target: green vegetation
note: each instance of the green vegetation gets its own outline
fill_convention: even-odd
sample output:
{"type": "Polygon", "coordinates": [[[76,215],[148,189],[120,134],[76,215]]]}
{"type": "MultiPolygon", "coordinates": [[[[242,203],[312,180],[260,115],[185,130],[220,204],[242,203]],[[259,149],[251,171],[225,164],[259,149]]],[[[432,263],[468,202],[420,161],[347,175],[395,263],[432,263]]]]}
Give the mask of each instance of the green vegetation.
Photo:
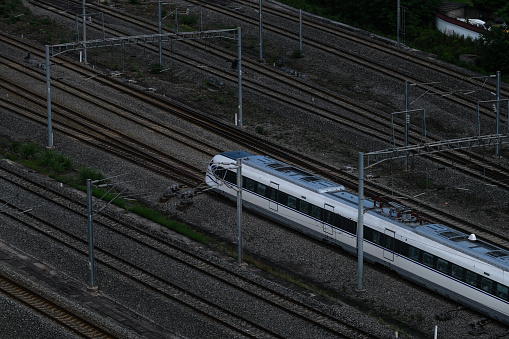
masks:
{"type": "MultiPolygon", "coordinates": [[[[0,155],[43,173],[80,190],[86,191],[86,179],[101,180],[105,178],[100,171],[94,168],[82,167],[77,170],[74,168],[70,159],[54,150],[48,150],[33,142],[22,143],[18,142],[10,143],[0,139],[0,155]],[[57,172],[58,176],[53,175],[57,172]]],[[[235,244],[223,243],[212,239],[207,235],[194,229],[190,226],[184,223],[168,219],[164,214],[139,203],[134,203],[120,199],[116,199],[111,202],[129,212],[134,213],[170,229],[200,243],[218,248],[222,253],[235,258],[237,257],[237,249],[235,244]]],[[[290,282],[307,290],[325,297],[333,298],[328,292],[287,272],[283,272],[255,257],[248,254],[243,254],[243,261],[275,276],[290,282]]],[[[103,189],[93,188],[93,195],[107,201],[114,199],[115,195],[106,193],[103,189]]]]}
{"type": "Polygon", "coordinates": [[[86,181],[87,179],[96,180],[100,180],[104,179],[104,177],[100,171],[94,168],[82,167],[78,170],[78,173],[76,179],[76,183],[79,185],[86,185],[86,181]]]}
{"type": "Polygon", "coordinates": [[[213,97],[214,101],[215,101],[220,104],[224,104],[225,102],[225,98],[222,96],[215,94],[213,97]]]}
{"type": "Polygon", "coordinates": [[[17,12],[19,11],[21,3],[21,0],[1,0],[0,3],[0,16],[4,18],[10,18],[14,15],[18,14],[17,12]]]}
{"type": "MultiPolygon", "coordinates": [[[[401,0],[401,6],[405,8],[404,13],[405,19],[403,27],[405,34],[400,36],[401,41],[411,47],[435,54],[439,59],[486,74],[493,74],[500,70],[504,80],[509,81],[509,34],[500,29],[493,29],[483,35],[481,39],[475,40],[453,36],[447,36],[435,29],[435,16],[443,0],[431,0],[427,1],[415,0],[401,0]],[[473,65],[459,60],[461,54],[473,54],[478,56],[473,65]]],[[[397,39],[397,11],[395,1],[391,0],[351,0],[339,1],[317,0],[283,0],[282,2],[297,8],[379,34],[395,40],[397,39]]],[[[495,17],[500,17],[509,23],[509,3],[505,0],[472,0],[462,2],[474,6],[480,10],[490,13],[495,17]]]]}
{"type": "Polygon", "coordinates": [[[263,126],[256,126],[255,131],[257,133],[263,135],[265,135],[265,131],[263,126]]]}
{"type": "MultiPolygon", "coordinates": [[[[105,178],[100,171],[94,168],[82,167],[76,170],[71,159],[51,149],[46,149],[33,142],[19,143],[21,142],[6,143],[2,142],[0,149],[0,153],[7,158],[20,163],[41,173],[49,176],[67,184],[80,190],[86,191],[86,183],[87,179],[96,180],[101,180],[105,178]]],[[[134,203],[115,198],[114,194],[105,195],[106,190],[93,188],[93,194],[98,197],[102,197],[106,201],[110,201],[117,206],[123,208],[127,211],[137,214],[186,236],[198,242],[206,244],[210,241],[209,237],[203,233],[195,230],[186,224],[168,219],[164,214],[142,205],[138,203],[134,203]]]]}
{"type": "Polygon", "coordinates": [[[17,161],[28,167],[30,167],[49,175],[54,175],[63,173],[71,169],[73,165],[72,160],[52,150],[42,148],[36,142],[30,142],[22,144],[14,142],[10,146],[8,151],[9,153],[5,156],[12,160],[17,161]]]}
{"type": "Polygon", "coordinates": [[[198,21],[196,16],[192,15],[184,15],[178,17],[180,26],[181,25],[190,26],[194,26],[197,22],[198,21]]]}
{"type": "Polygon", "coordinates": [[[301,50],[299,49],[294,49],[292,53],[292,57],[296,59],[303,58],[304,56],[301,50]]]}
{"type": "Polygon", "coordinates": [[[150,67],[150,71],[148,71],[152,74],[159,74],[163,72],[163,66],[160,64],[151,64],[150,67]]]}

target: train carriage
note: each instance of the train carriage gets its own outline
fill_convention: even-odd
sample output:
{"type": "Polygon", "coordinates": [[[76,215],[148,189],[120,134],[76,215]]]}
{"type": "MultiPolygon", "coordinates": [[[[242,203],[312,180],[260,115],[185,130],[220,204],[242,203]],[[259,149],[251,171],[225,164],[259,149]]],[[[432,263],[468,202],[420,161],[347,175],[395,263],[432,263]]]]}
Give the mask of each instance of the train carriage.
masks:
{"type": "MultiPolygon", "coordinates": [[[[440,224],[433,224],[399,205],[383,206],[380,202],[364,199],[364,255],[367,260],[387,266],[406,278],[501,321],[509,325],[509,252],[440,224]]],[[[334,243],[352,254],[356,254],[358,206],[358,197],[343,186],[266,156],[258,156],[247,152],[233,151],[216,155],[211,161],[207,169],[206,182],[211,188],[236,201],[237,188],[237,177],[236,160],[242,159],[242,198],[244,206],[314,237],[334,243]]]]}

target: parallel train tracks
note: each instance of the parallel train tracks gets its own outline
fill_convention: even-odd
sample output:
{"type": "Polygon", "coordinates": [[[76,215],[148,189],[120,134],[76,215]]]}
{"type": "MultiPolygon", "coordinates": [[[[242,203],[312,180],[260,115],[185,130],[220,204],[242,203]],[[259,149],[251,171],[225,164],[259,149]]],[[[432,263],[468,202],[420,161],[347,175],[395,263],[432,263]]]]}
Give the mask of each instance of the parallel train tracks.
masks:
{"type": "MultiPolygon", "coordinates": [[[[339,337],[371,338],[376,336],[349,324],[341,319],[279,291],[256,281],[203,257],[188,249],[175,243],[164,241],[150,232],[144,231],[134,226],[129,221],[123,221],[116,216],[105,213],[95,217],[94,223],[100,232],[107,232],[118,237],[124,238],[123,243],[130,242],[130,248],[142,247],[144,253],[153,253],[162,261],[176,262],[178,266],[184,266],[187,272],[196,271],[198,275],[206,275],[219,292],[222,288],[235,290],[236,298],[262,304],[283,319],[296,326],[304,322],[303,327],[339,337]]],[[[271,329],[270,321],[253,320],[249,311],[233,311],[212,298],[203,296],[201,292],[189,283],[185,286],[181,286],[178,279],[174,281],[149,267],[143,266],[132,259],[124,259],[113,249],[105,245],[96,245],[96,262],[105,268],[109,269],[158,295],[181,304],[240,334],[250,337],[286,337],[288,332],[280,333],[271,329]]],[[[8,217],[37,233],[41,236],[70,249],[84,257],[88,254],[86,235],[66,227],[57,226],[32,212],[27,212],[21,217],[9,213],[8,217]]],[[[59,209],[65,209],[66,213],[75,214],[86,221],[87,205],[47,186],[21,176],[7,166],[1,166],[0,173],[2,180],[36,195],[59,209]]],[[[22,208],[8,203],[9,208],[14,210],[22,208]]]]}
{"type": "MultiPolygon", "coordinates": [[[[254,152],[269,154],[306,169],[314,171],[343,184],[355,192],[357,185],[357,177],[324,163],[319,163],[314,159],[282,147],[241,131],[226,124],[215,121],[209,117],[189,110],[181,110],[178,116],[215,133],[219,133],[223,137],[231,140],[254,152]]],[[[416,200],[410,197],[405,197],[405,200],[394,200],[415,210],[420,210],[432,220],[450,225],[467,233],[475,233],[479,236],[504,248],[509,249],[509,237],[499,232],[494,231],[458,217],[452,216],[448,213],[440,209],[416,200]]],[[[99,76],[92,71],[65,62],[60,66],[68,67],[88,77],[93,76],[95,81],[112,86],[119,90],[158,108],[172,111],[175,109],[175,105],[160,97],[142,92],[128,85],[107,77],[99,76]]],[[[392,189],[369,182],[366,186],[366,193],[373,197],[393,196],[392,189]]],[[[197,185],[202,182],[198,174],[193,181],[197,185]]],[[[140,154],[144,154],[145,146],[140,144],[140,154]]],[[[4,41],[10,40],[14,44],[14,40],[3,37],[4,41]]],[[[40,104],[45,105],[40,97],[40,104]]],[[[20,42],[15,43],[21,46],[20,42]]],[[[25,44],[24,49],[28,49],[25,44]]],[[[137,163],[137,159],[132,160],[137,163]]]]}
{"type": "MultiPolygon", "coordinates": [[[[260,152],[276,155],[286,160],[290,153],[293,159],[289,161],[299,166],[310,168],[315,161],[314,159],[302,157],[301,155],[282,149],[278,145],[273,145],[258,143],[254,137],[247,139],[235,130],[230,128],[229,130],[225,128],[222,132],[242,144],[251,149],[256,149],[260,152]]],[[[448,220],[453,223],[461,224],[468,227],[461,229],[466,232],[475,233],[484,238],[505,247],[509,249],[508,239],[494,233],[491,235],[489,230],[480,229],[475,225],[467,225],[465,221],[460,219],[454,220],[449,216],[444,216],[443,211],[437,210],[438,211],[425,210],[425,213],[439,220],[448,220]]],[[[345,183],[347,181],[351,182],[351,187],[355,187],[357,178],[340,172],[331,166],[322,165],[322,170],[326,172],[331,177],[338,181],[345,183]]],[[[159,107],[168,107],[167,104],[155,96],[149,96],[145,93],[141,94],[137,93],[133,89],[129,89],[133,95],[149,97],[144,99],[153,104],[161,105],[159,107]]],[[[390,195],[390,190],[384,190],[382,187],[374,188],[373,195],[390,195]]],[[[140,145],[140,152],[136,153],[127,158],[134,162],[138,162],[137,157],[144,153],[140,145]]],[[[9,91],[16,92],[16,84],[12,83],[3,88],[9,91]]],[[[111,85],[115,82],[105,78],[99,77],[98,81],[111,85]]],[[[194,180],[198,181],[203,172],[196,168],[196,177],[188,180],[194,180]]],[[[192,117],[188,119],[194,119],[197,124],[205,126],[209,124],[192,117]]],[[[159,156],[153,157],[147,157],[145,161],[150,164],[150,158],[154,159],[165,154],[161,153],[159,156]]],[[[422,203],[416,202],[416,207],[422,209],[422,203]]],[[[40,96],[36,100],[42,103],[44,98],[40,96]]],[[[99,136],[90,134],[88,138],[96,138],[99,136]]],[[[116,134],[111,140],[118,138],[120,134],[116,134]]],[[[209,150],[203,153],[213,153],[215,150],[209,150]]],[[[115,148],[122,147],[120,143],[115,145],[115,148]]],[[[166,174],[172,172],[173,170],[167,169],[166,174]]],[[[83,129],[83,124],[75,130],[83,129]]],[[[181,164],[177,167],[182,168],[186,164],[181,164]]],[[[90,125],[87,129],[98,127],[90,125]]],[[[162,160],[153,161],[158,164],[162,160]]],[[[123,85],[117,83],[120,89],[123,85]]],[[[122,138],[128,138],[128,136],[123,135],[122,138]]],[[[155,168],[159,166],[148,165],[155,168]]],[[[178,178],[173,178],[176,180],[183,180],[178,178]]],[[[222,128],[215,126],[218,130],[222,128]]],[[[39,119],[40,124],[43,120],[39,119]]],[[[59,108],[55,107],[55,109],[65,109],[59,108]]],[[[106,140],[104,143],[109,144],[106,140]]],[[[56,86],[57,82],[53,82],[56,86]]],[[[408,205],[407,201],[404,202],[408,205]]]]}
{"type": "MultiPolygon", "coordinates": [[[[290,96],[282,90],[267,85],[254,78],[248,78],[244,80],[244,87],[284,103],[309,112],[338,124],[360,132],[364,135],[379,140],[383,143],[387,143],[391,138],[391,132],[392,128],[390,115],[373,110],[334,93],[285,75],[271,68],[246,59],[243,63],[244,68],[263,77],[295,89],[295,94],[290,96]],[[316,98],[330,106],[355,114],[353,117],[337,112],[333,109],[325,107],[317,107],[305,98],[316,98]]],[[[500,187],[509,190],[509,169],[481,155],[471,152],[458,151],[450,154],[436,154],[425,157],[447,167],[455,165],[455,169],[472,177],[500,187]]],[[[157,26],[152,23],[130,15],[126,13],[119,13],[106,6],[95,4],[91,8],[103,11],[110,16],[121,19],[147,30],[157,30],[157,26]]],[[[235,58],[235,55],[196,40],[193,45],[205,48],[216,57],[227,59],[235,58]]],[[[422,142],[422,130],[410,124],[409,129],[409,143],[418,144],[422,142]]],[[[234,81],[234,77],[223,69],[209,64],[206,69],[213,75],[234,81]]],[[[447,99],[452,99],[472,109],[476,106],[476,101],[467,96],[447,95],[447,99]]],[[[393,137],[396,146],[403,146],[403,124],[396,118],[394,125],[397,132],[393,137]]],[[[370,61],[370,63],[376,70],[390,74],[394,77],[408,79],[406,75],[399,76],[394,70],[370,61]]],[[[228,14],[252,23],[252,19],[224,9],[218,6],[206,5],[224,14],[228,14]]],[[[177,59],[191,67],[197,67],[196,63],[189,60],[187,56],[172,51],[172,58],[177,59]]],[[[480,80],[476,79],[467,79],[466,74],[451,70],[446,73],[470,84],[480,80]]],[[[408,54],[401,54],[405,60],[427,66],[428,62],[408,54]]],[[[315,47],[337,54],[338,48],[320,44],[315,47]]],[[[399,56],[396,50],[379,44],[377,47],[392,55],[399,56]]],[[[494,115],[492,109],[481,107],[481,112],[491,119],[494,115]]],[[[428,133],[427,142],[439,141],[439,137],[428,133]]],[[[120,31],[108,28],[108,33],[117,36],[124,35],[120,31]]],[[[429,91],[443,96],[446,90],[438,90],[428,87],[429,91]]],[[[353,55],[347,58],[353,62],[359,62],[359,55],[353,55]]],[[[483,85],[488,89],[495,91],[488,83],[483,85]]],[[[356,42],[368,44],[359,38],[355,38],[356,42]]],[[[342,39],[349,36],[338,31],[342,39]]],[[[435,66],[440,71],[447,68],[435,66]]],[[[327,26],[320,26],[320,29],[325,30],[327,26]]],[[[40,1],[37,6],[45,6],[40,1]]],[[[155,52],[157,48],[148,46],[155,52]]],[[[268,29],[277,29],[269,25],[268,29]]],[[[326,32],[331,33],[330,27],[326,32]]],[[[419,83],[419,78],[414,80],[419,83]]],[[[278,32],[282,29],[277,27],[278,32]]]]}
{"type": "Polygon", "coordinates": [[[36,312],[51,319],[70,332],[81,337],[88,338],[116,338],[117,336],[85,319],[70,311],[30,289],[24,287],[22,284],[4,276],[0,276],[0,293],[16,301],[25,305],[36,312]]]}

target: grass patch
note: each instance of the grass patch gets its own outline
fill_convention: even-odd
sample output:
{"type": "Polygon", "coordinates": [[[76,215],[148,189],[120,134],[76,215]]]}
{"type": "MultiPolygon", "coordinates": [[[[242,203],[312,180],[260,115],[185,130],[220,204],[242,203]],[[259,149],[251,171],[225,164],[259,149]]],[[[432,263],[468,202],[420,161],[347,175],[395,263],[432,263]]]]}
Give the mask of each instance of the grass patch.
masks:
{"type": "Polygon", "coordinates": [[[258,126],[255,128],[255,132],[262,135],[265,135],[265,131],[263,126],[258,126]]]}
{"type": "MultiPolygon", "coordinates": [[[[279,270],[278,268],[268,264],[257,258],[251,255],[243,253],[242,258],[244,262],[268,273],[283,280],[287,281],[291,283],[315,294],[320,295],[324,297],[332,299],[332,295],[328,292],[318,287],[311,283],[303,281],[302,279],[290,273],[279,270]]],[[[237,251],[237,247],[232,244],[226,244],[222,243],[219,247],[220,252],[224,254],[234,258],[238,258],[237,251]]]]}
{"type": "Polygon", "coordinates": [[[301,50],[299,49],[294,49],[292,53],[292,57],[295,59],[299,59],[304,57],[304,56],[301,50]]]}
{"type": "Polygon", "coordinates": [[[151,64],[150,67],[150,71],[148,71],[152,74],[159,74],[163,72],[163,67],[162,65],[157,63],[158,64],[151,64]]]}
{"type": "Polygon", "coordinates": [[[170,220],[163,214],[159,212],[145,206],[136,203],[133,207],[128,208],[129,211],[134,213],[154,222],[164,226],[178,233],[186,236],[195,241],[199,242],[203,244],[208,244],[210,240],[210,237],[201,232],[195,230],[187,224],[172,220],[170,220]]]}
{"type": "MultiPolygon", "coordinates": [[[[66,156],[51,149],[46,149],[34,142],[21,143],[19,142],[3,143],[0,151],[5,157],[22,164],[43,174],[48,175],[79,190],[86,191],[86,185],[87,179],[96,180],[103,180],[104,176],[98,169],[86,167],[82,167],[76,170],[71,159],[66,156]]],[[[200,243],[206,244],[211,240],[208,236],[201,232],[195,230],[186,224],[168,219],[165,215],[159,212],[138,203],[133,204],[130,202],[117,198],[116,194],[112,193],[106,194],[107,190],[100,188],[92,188],[93,195],[100,198],[106,202],[111,202],[115,205],[128,211],[136,214],[186,236],[200,243]]]]}
{"type": "MultiPolygon", "coordinates": [[[[104,176],[98,169],[83,167],[75,169],[71,160],[65,156],[53,150],[48,150],[33,142],[22,143],[16,142],[0,142],[0,154],[44,174],[53,174],[58,172],[56,179],[82,191],[86,191],[86,179],[97,180],[103,180],[104,176]]],[[[136,214],[185,236],[195,241],[209,246],[213,245],[212,239],[204,233],[196,230],[184,223],[170,219],[162,213],[139,203],[134,203],[118,198],[113,193],[109,194],[102,188],[92,188],[93,195],[122,208],[129,212],[136,214]]],[[[275,276],[321,296],[332,298],[328,292],[287,272],[280,271],[279,269],[265,263],[261,260],[249,255],[243,255],[243,261],[275,276]]],[[[219,244],[215,242],[214,246],[218,248],[221,252],[231,257],[237,258],[237,250],[235,244],[219,244]]]]}

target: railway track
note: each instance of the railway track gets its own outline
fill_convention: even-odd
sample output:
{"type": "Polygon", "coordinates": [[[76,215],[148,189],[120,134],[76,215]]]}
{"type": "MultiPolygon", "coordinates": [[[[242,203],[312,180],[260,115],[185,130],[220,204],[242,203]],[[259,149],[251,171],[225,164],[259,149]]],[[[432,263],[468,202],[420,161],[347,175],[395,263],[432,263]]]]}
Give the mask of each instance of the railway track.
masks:
{"type": "MultiPolygon", "coordinates": [[[[292,161],[295,161],[295,163],[300,162],[298,161],[302,162],[303,166],[310,166],[310,163],[314,160],[312,159],[308,159],[311,161],[308,163],[305,162],[307,161],[304,161],[298,158],[299,157],[296,153],[296,158],[292,161]]],[[[355,176],[352,176],[352,181],[351,179],[352,187],[355,187],[356,180],[355,176]]],[[[286,159],[282,157],[286,155],[283,154],[285,150],[280,150],[281,158],[286,160],[286,159]]],[[[107,79],[100,79],[100,81],[104,81],[103,83],[107,84],[109,80],[107,79]]],[[[264,148],[264,146],[260,146],[259,145],[259,149],[263,150],[264,148]]],[[[228,132],[234,134],[234,132],[235,130],[228,132]]],[[[253,148],[257,148],[258,146],[250,146],[253,148]]],[[[497,239],[493,240],[492,241],[496,243],[497,239]]],[[[336,171],[337,173],[337,169],[333,169],[335,173],[336,171]]],[[[270,151],[275,153],[277,153],[273,150],[270,151]]],[[[460,223],[463,221],[459,220],[460,223]]],[[[247,146],[247,144],[249,143],[245,142],[247,146]]],[[[158,96],[154,96],[152,97],[156,97],[158,96]]],[[[331,172],[330,170],[329,175],[331,172]]],[[[139,273],[142,274],[143,272],[139,273]]],[[[332,174],[333,176],[335,175],[333,174],[332,174]]],[[[204,122],[199,122],[202,123],[204,122]]]]}
{"type": "MultiPolygon", "coordinates": [[[[370,109],[353,101],[283,74],[271,68],[246,59],[243,63],[244,69],[260,74],[260,76],[297,89],[297,93],[289,98],[284,91],[268,87],[255,79],[244,79],[244,87],[271,97],[276,100],[300,109],[304,108],[309,112],[333,122],[360,132],[364,135],[387,143],[392,137],[395,146],[403,146],[403,131],[404,127],[402,120],[396,119],[393,126],[390,115],[370,109]],[[313,97],[324,101],[328,104],[356,114],[352,117],[338,113],[331,109],[318,107],[302,97],[313,97]],[[394,126],[396,133],[391,135],[394,126]]],[[[428,155],[424,157],[449,168],[454,163],[455,169],[472,177],[509,190],[509,169],[483,156],[472,152],[457,151],[452,153],[428,155]]],[[[106,6],[93,4],[92,8],[103,11],[109,15],[125,20],[146,30],[157,30],[157,26],[152,22],[141,20],[126,13],[119,13],[106,6]]],[[[192,44],[205,48],[216,56],[225,59],[233,59],[235,55],[199,41],[192,44]]],[[[409,143],[422,144],[422,130],[410,124],[409,131],[409,143]]],[[[208,64],[207,68],[213,75],[234,81],[235,76],[220,68],[208,64]]],[[[172,57],[192,67],[198,66],[186,56],[172,51],[172,57]]],[[[427,142],[438,141],[442,138],[428,133],[427,142]]],[[[107,32],[116,36],[122,36],[123,32],[110,29],[107,32]]],[[[484,109],[485,114],[493,119],[493,113],[491,109],[484,109]]],[[[430,64],[416,57],[414,62],[420,62],[428,66],[430,64]]],[[[475,107],[476,101],[470,101],[469,108],[475,107]]],[[[405,59],[414,60],[411,56],[404,54],[405,59]]],[[[381,45],[377,47],[386,51],[387,47],[381,45]]],[[[395,49],[389,49],[393,55],[397,54],[395,49]]],[[[445,95],[445,90],[434,94],[445,95]]],[[[39,2],[38,6],[44,6],[43,2],[39,2]]],[[[153,47],[152,51],[156,52],[158,48],[153,47]]],[[[224,15],[229,12],[222,9],[224,15]]],[[[467,77],[464,76],[456,76],[463,79],[467,77]]],[[[453,75],[458,71],[451,71],[453,75]]],[[[448,94],[447,98],[454,97],[448,94]]],[[[343,33],[341,37],[347,36],[343,33]]]]}
{"type": "MultiPolygon", "coordinates": [[[[354,44],[368,47],[414,65],[422,66],[433,70],[439,75],[446,75],[460,81],[478,86],[492,92],[496,92],[496,85],[491,81],[487,82],[485,77],[473,77],[468,73],[461,69],[456,67],[453,68],[444,66],[442,63],[432,62],[429,57],[423,57],[404,48],[397,47],[396,43],[391,40],[379,41],[373,37],[373,35],[354,28],[339,24],[305,13],[303,13],[302,22],[305,30],[307,28],[319,31],[320,33],[338,37],[354,44]]],[[[299,20],[298,11],[289,7],[285,8],[273,6],[267,6],[263,8],[264,14],[270,14],[276,16],[279,20],[283,19],[296,24],[299,20]]],[[[255,1],[238,1],[234,0],[230,2],[239,6],[246,6],[257,12],[259,4],[255,1]]],[[[502,97],[509,97],[509,88],[506,84],[502,84],[501,93],[502,97]]],[[[213,2],[209,2],[211,8],[218,9],[218,6],[214,6],[213,2]]],[[[425,82],[425,79],[415,79],[417,83],[425,82]]],[[[340,48],[347,44],[337,44],[335,48],[340,48]]],[[[191,1],[191,3],[198,4],[198,2],[191,1]]],[[[256,25],[256,21],[251,22],[256,25]]],[[[229,13],[225,10],[224,14],[229,13]]],[[[378,58],[379,61],[384,58],[378,58]]],[[[413,80],[409,78],[404,80],[413,80]]]]}
{"type": "MultiPolygon", "coordinates": [[[[242,147],[256,153],[267,154],[319,174],[344,185],[354,192],[357,188],[357,177],[327,164],[318,162],[314,159],[303,155],[244,132],[199,113],[182,109],[179,113],[179,117],[185,119],[194,124],[237,143],[242,147]]],[[[500,232],[494,231],[458,217],[452,216],[445,211],[405,195],[404,199],[391,199],[414,210],[419,210],[430,219],[435,222],[443,223],[467,233],[474,233],[486,240],[504,248],[509,249],[508,237],[500,232]]],[[[95,81],[115,88],[122,92],[160,109],[173,111],[176,105],[163,98],[138,90],[129,85],[108,77],[100,76],[92,71],[72,64],[68,62],[62,62],[61,66],[80,72],[87,77],[93,76],[95,81]]],[[[387,197],[393,196],[393,191],[386,187],[371,183],[366,185],[366,195],[373,197],[387,197]]],[[[203,181],[196,169],[193,181],[183,181],[190,186],[197,186],[203,181]]],[[[138,145],[142,149],[139,154],[144,154],[144,145],[138,145]]],[[[39,116],[39,124],[45,119],[39,116]]],[[[140,162],[135,158],[129,161],[140,162]]],[[[91,138],[84,138],[87,143],[91,138]]],[[[25,50],[29,47],[22,45],[25,50]]]]}
{"type": "MultiPolygon", "coordinates": [[[[414,67],[421,67],[435,71],[436,79],[441,79],[445,75],[469,85],[475,85],[492,92],[496,91],[496,86],[492,81],[486,82],[486,78],[474,77],[458,68],[447,67],[437,62],[431,62],[430,60],[386,43],[379,42],[365,34],[355,34],[338,25],[325,24],[322,20],[316,18],[312,20],[310,15],[303,14],[303,22],[304,30],[303,43],[307,47],[313,47],[352,62],[360,64],[365,67],[397,79],[420,85],[425,90],[438,95],[449,94],[448,99],[469,108],[475,107],[476,101],[466,95],[452,94],[451,90],[437,85],[433,86],[424,84],[434,80],[420,78],[415,76],[421,72],[414,67]],[[398,68],[404,71],[399,71],[383,62],[388,54],[402,63],[408,63],[409,66],[402,65],[398,68]],[[356,46],[364,46],[376,51],[380,55],[372,55],[368,58],[357,51],[356,46]],[[314,30],[319,32],[315,36],[328,36],[320,41],[307,38],[308,30],[314,30]],[[331,38],[342,39],[338,42],[330,39],[331,38]],[[331,41],[326,44],[322,41],[331,41]]],[[[192,0],[189,3],[206,8],[255,26],[259,25],[258,11],[259,5],[256,1],[232,1],[227,5],[221,2],[211,1],[205,3],[192,0]],[[245,7],[249,7],[251,11],[241,11],[245,7]]],[[[299,38],[296,30],[287,29],[290,25],[294,29],[299,19],[297,10],[283,10],[281,6],[266,6],[263,10],[265,15],[271,15],[277,18],[278,25],[273,25],[266,19],[263,24],[263,29],[295,41],[299,38]],[[294,24],[292,25],[283,24],[284,20],[294,24]]],[[[509,87],[505,84],[501,91],[502,96],[509,96],[509,87]]],[[[494,117],[493,113],[486,110],[484,113],[494,117]]]]}
{"type": "MultiPolygon", "coordinates": [[[[193,184],[203,178],[204,174],[203,169],[195,168],[190,168],[188,164],[154,147],[149,146],[146,142],[119,130],[113,126],[109,126],[103,121],[98,121],[82,112],[76,112],[71,108],[59,103],[55,102],[53,107],[57,115],[53,120],[56,129],[70,136],[78,137],[85,142],[106,150],[114,151],[120,156],[128,159],[154,171],[168,176],[186,184],[193,184]]],[[[2,102],[2,107],[20,112],[25,116],[40,123],[45,119],[39,114],[46,106],[45,97],[31,92],[25,92],[23,87],[7,79],[0,85],[4,90],[13,94],[24,93],[24,99],[33,105],[38,106],[41,110],[29,109],[26,105],[13,102],[2,102]]],[[[170,139],[175,139],[175,135],[170,135],[171,131],[159,124],[144,119],[119,107],[115,107],[115,113],[124,119],[130,119],[138,125],[148,130],[154,131],[170,139]]],[[[96,101],[93,96],[69,85],[55,83],[55,87],[74,97],[90,101],[96,101]]],[[[39,74],[28,71],[9,61],[0,57],[0,64],[22,72],[35,80],[42,81],[39,74]]],[[[206,146],[202,144],[194,144],[190,135],[185,142],[180,134],[180,142],[202,152],[206,146]]],[[[102,107],[111,105],[102,103],[102,107]]]]}
{"type": "MultiPolygon", "coordinates": [[[[223,284],[228,289],[234,289],[236,298],[251,300],[251,303],[262,303],[279,314],[278,319],[285,319],[291,324],[304,323],[303,327],[315,328],[320,332],[339,337],[352,338],[372,338],[376,336],[354,326],[308,303],[298,300],[287,294],[271,288],[199,255],[192,250],[177,244],[164,241],[150,232],[141,230],[130,223],[106,212],[95,217],[94,224],[100,229],[96,232],[106,232],[113,236],[124,238],[123,242],[131,242],[130,248],[144,248],[143,252],[160,258],[159,260],[176,262],[188,272],[192,270],[212,281],[215,289],[221,290],[223,284]]],[[[250,337],[287,337],[288,333],[280,333],[271,329],[270,322],[264,324],[259,320],[252,320],[250,312],[241,312],[220,304],[213,298],[202,295],[207,293],[194,290],[192,286],[184,286],[161,274],[134,262],[132,258],[127,261],[105,245],[96,245],[96,260],[100,265],[121,275],[161,296],[183,304],[240,334],[250,337]]],[[[71,198],[66,194],[19,175],[17,171],[12,170],[7,166],[1,164],[0,175],[2,180],[38,196],[58,209],[63,209],[70,214],[76,214],[85,221],[87,217],[87,206],[81,201],[71,198]]],[[[27,212],[21,217],[14,214],[8,216],[46,238],[65,247],[69,247],[81,256],[87,256],[87,245],[86,234],[56,226],[31,212],[27,212]]],[[[9,208],[18,210],[22,208],[8,203],[9,208]]]]}
{"type": "Polygon", "coordinates": [[[28,307],[32,310],[50,319],[61,327],[78,336],[86,338],[117,338],[117,336],[85,319],[50,300],[46,298],[39,293],[33,291],[25,287],[21,284],[7,277],[0,275],[0,293],[15,301],[28,307]]]}

